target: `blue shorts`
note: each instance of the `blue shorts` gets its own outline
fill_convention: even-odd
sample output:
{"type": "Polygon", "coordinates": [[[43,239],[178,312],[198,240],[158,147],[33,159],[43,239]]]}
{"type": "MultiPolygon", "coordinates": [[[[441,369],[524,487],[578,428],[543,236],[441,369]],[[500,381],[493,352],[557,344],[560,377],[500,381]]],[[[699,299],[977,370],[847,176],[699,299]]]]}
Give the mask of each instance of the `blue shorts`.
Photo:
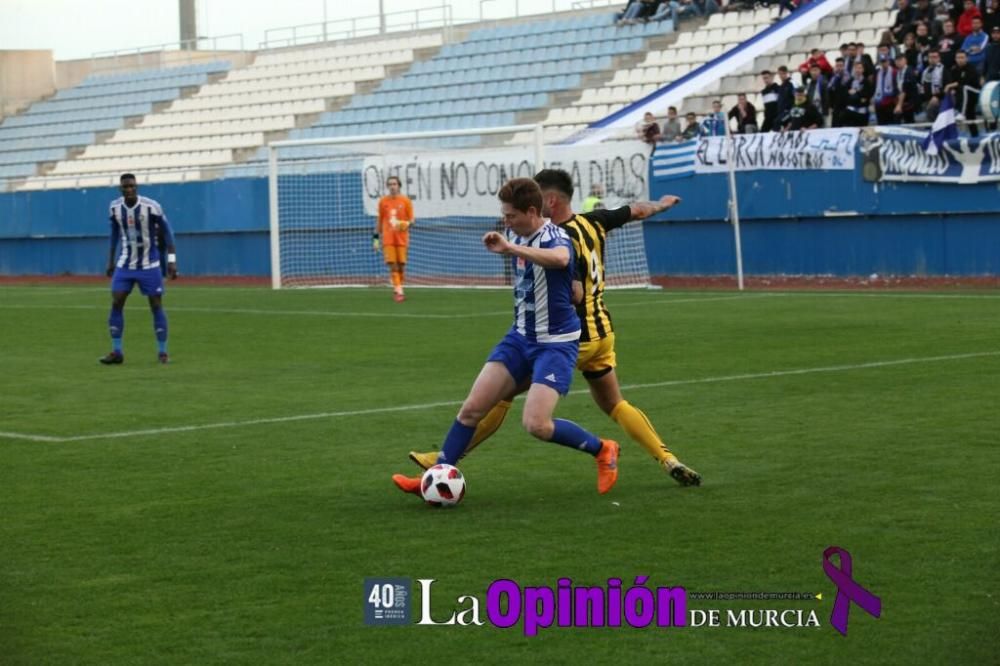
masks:
{"type": "Polygon", "coordinates": [[[164,291],[162,274],[159,267],[147,269],[130,269],[118,267],[113,273],[110,291],[130,293],[137,282],[143,296],[161,295],[164,291]]]}
{"type": "Polygon", "coordinates": [[[487,360],[502,363],[513,377],[516,385],[520,385],[530,377],[532,383],[542,384],[554,388],[561,396],[568,393],[577,361],[579,342],[539,343],[530,341],[515,330],[511,330],[494,348],[487,360]]]}

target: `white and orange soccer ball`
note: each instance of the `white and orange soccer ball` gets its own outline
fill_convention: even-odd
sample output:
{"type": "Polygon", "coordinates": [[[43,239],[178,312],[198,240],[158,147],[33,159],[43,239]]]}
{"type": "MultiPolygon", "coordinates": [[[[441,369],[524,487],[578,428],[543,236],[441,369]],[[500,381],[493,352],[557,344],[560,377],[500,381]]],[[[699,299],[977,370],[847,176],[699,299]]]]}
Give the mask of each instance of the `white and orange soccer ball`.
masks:
{"type": "Polygon", "coordinates": [[[451,507],[457,505],[465,495],[466,489],[465,477],[459,469],[451,465],[445,464],[436,464],[425,471],[421,480],[421,495],[426,502],[435,506],[451,507]]]}

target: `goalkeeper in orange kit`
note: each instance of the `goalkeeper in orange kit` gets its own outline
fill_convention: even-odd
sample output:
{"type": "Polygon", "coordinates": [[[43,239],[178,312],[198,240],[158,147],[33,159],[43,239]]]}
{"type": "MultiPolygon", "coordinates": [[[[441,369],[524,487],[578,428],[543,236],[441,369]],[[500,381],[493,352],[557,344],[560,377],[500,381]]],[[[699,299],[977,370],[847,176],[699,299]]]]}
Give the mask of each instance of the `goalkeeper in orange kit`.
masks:
{"type": "Polygon", "coordinates": [[[390,194],[379,199],[375,230],[373,236],[373,248],[377,253],[381,249],[390,272],[394,293],[393,297],[396,302],[402,302],[405,298],[403,287],[409,240],[409,228],[414,222],[412,201],[405,195],[400,193],[401,183],[399,177],[391,176],[385,181],[390,194]]]}

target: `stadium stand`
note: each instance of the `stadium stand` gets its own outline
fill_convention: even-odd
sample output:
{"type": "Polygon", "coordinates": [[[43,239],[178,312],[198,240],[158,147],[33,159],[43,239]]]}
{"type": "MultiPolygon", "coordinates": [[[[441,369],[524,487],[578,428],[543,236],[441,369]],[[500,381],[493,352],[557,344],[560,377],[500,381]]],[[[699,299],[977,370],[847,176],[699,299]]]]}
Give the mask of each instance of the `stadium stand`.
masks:
{"type": "MultiPolygon", "coordinates": [[[[149,176],[150,181],[186,180],[259,173],[266,157],[266,143],[275,140],[482,127],[543,122],[547,141],[559,140],[640,99],[759,33],[775,20],[777,7],[722,12],[683,22],[678,33],[670,21],[616,25],[611,11],[584,12],[471,29],[452,28],[447,44],[442,30],[432,30],[412,35],[361,39],[259,52],[251,65],[233,69],[223,62],[92,77],[0,122],[0,179],[19,179],[16,188],[70,187],[103,182],[114,172],[172,170],[149,176]]],[[[812,47],[823,49],[832,63],[841,42],[860,41],[874,47],[878,32],[892,23],[888,0],[855,0],[849,5],[683,102],[681,112],[707,113],[714,98],[727,110],[744,91],[760,111],[758,71],[784,64],[794,72],[812,47]]],[[[478,138],[451,138],[444,145],[468,145],[478,138]]],[[[303,158],[317,149],[297,148],[303,158]]],[[[660,116],[667,109],[652,108],[660,116]]]]}
{"type": "MultiPolygon", "coordinates": [[[[708,19],[682,23],[673,44],[661,50],[650,50],[644,59],[633,67],[620,69],[603,85],[585,87],[571,104],[550,110],[544,120],[546,140],[560,140],[685,75],[697,67],[721,55],[770,26],[778,15],[778,6],[712,14],[708,19]]],[[[712,100],[719,99],[727,112],[735,103],[737,94],[744,93],[760,112],[764,108],[758,92],[762,87],[758,73],[764,69],[774,70],[780,65],[788,65],[796,84],[800,80],[796,68],[807,59],[811,48],[822,48],[831,64],[838,55],[840,43],[860,41],[867,44],[873,54],[878,34],[891,24],[890,2],[886,0],[854,0],[851,4],[814,24],[811,29],[786,41],[784,45],[740,67],[736,74],[724,77],[699,94],[685,99],[680,109],[681,113],[694,112],[700,117],[710,111],[712,100]]],[[[665,115],[666,109],[650,108],[658,116],[665,115]]]]}
{"type": "Polygon", "coordinates": [[[130,126],[140,118],[170,103],[228,70],[229,62],[212,62],[173,68],[143,71],[127,74],[90,76],[74,87],[61,90],[49,99],[34,103],[23,113],[5,118],[0,125],[0,177],[9,178],[27,177],[48,173],[59,173],[60,166],[82,151],[99,149],[111,132],[130,126]]]}
{"type": "MultiPolygon", "coordinates": [[[[372,93],[355,95],[343,108],[322,114],[311,127],[291,131],[288,138],[301,139],[399,132],[490,127],[541,121],[553,102],[564,96],[575,97],[585,79],[606,76],[620,66],[629,66],[644,56],[651,43],[661,39],[673,29],[669,21],[617,27],[610,11],[555,19],[540,20],[472,30],[466,37],[443,46],[432,59],[415,62],[404,75],[386,80],[372,93]]],[[[437,145],[455,147],[479,142],[477,137],[454,137],[437,145]]],[[[286,154],[306,158],[323,150],[304,146],[286,154]]],[[[263,149],[253,159],[259,163],[267,157],[263,149]]]]}
{"type": "MultiPolygon", "coordinates": [[[[269,140],[283,138],[290,129],[309,124],[328,109],[339,107],[358,91],[369,89],[395,69],[408,66],[420,50],[441,47],[441,34],[437,32],[425,35],[261,53],[248,67],[229,70],[223,78],[202,83],[190,96],[172,95],[169,107],[143,110],[141,121],[120,129],[101,143],[90,142],[81,153],[66,155],[45,175],[65,178],[63,187],[104,183],[108,175],[123,170],[150,172],[146,182],[204,179],[213,175],[211,171],[240,162],[269,140]]],[[[136,91],[149,86],[150,71],[121,75],[121,83],[136,91]]],[[[60,186],[53,178],[30,178],[20,187],[26,189],[60,186]]]]}

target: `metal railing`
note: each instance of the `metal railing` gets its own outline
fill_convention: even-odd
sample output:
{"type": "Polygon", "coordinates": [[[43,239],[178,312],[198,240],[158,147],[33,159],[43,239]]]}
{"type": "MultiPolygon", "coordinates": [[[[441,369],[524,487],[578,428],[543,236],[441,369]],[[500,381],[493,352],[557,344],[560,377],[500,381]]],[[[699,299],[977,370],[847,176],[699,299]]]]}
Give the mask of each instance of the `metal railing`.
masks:
{"type": "Polygon", "coordinates": [[[264,39],[257,47],[262,50],[314,43],[374,36],[382,34],[431,29],[436,28],[449,29],[454,23],[452,7],[449,3],[422,8],[300,25],[269,29],[265,31],[264,39]]]}
{"type": "Polygon", "coordinates": [[[189,57],[171,57],[170,66],[205,60],[205,56],[200,54],[200,50],[219,51],[244,51],[244,37],[240,32],[226,35],[208,37],[130,48],[96,52],[91,55],[91,73],[105,73],[162,64],[162,56],[164,52],[189,54],[189,57]]]}

